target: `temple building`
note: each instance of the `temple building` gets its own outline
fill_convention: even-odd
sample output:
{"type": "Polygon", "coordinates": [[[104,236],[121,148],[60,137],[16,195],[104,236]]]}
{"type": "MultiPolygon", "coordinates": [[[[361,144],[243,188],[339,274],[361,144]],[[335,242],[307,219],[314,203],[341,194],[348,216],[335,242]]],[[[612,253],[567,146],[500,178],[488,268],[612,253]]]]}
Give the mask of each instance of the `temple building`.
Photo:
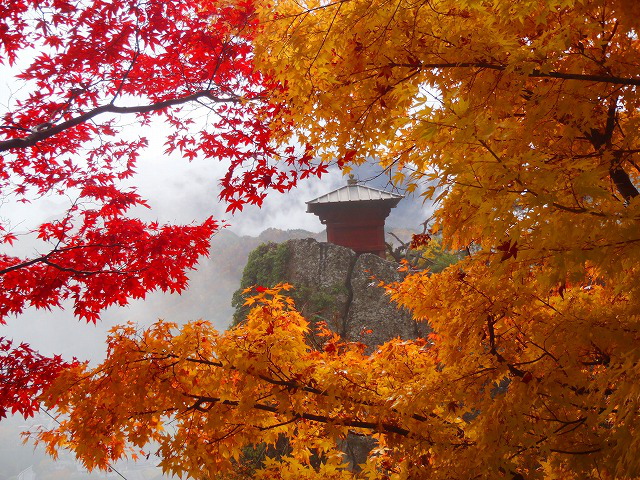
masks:
{"type": "Polygon", "coordinates": [[[373,253],[385,258],[385,218],[404,196],[360,185],[351,175],[347,185],[307,202],[307,212],[317,215],[320,219],[322,224],[326,225],[328,242],[347,247],[358,253],[373,253]]]}

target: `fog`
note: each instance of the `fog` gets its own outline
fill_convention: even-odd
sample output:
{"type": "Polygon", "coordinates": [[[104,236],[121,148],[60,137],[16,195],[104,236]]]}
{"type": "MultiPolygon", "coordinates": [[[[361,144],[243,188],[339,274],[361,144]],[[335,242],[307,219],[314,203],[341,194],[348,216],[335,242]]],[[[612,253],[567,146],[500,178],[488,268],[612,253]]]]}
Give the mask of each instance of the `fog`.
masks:
{"type": "MultiPolygon", "coordinates": [[[[140,195],[148,199],[152,209],[139,209],[140,216],[165,222],[186,223],[209,216],[226,221],[228,225],[225,229],[239,235],[256,236],[266,228],[287,229],[300,229],[319,233],[323,228],[316,216],[306,212],[306,202],[343,185],[346,181],[339,171],[332,171],[321,179],[310,179],[289,193],[269,195],[261,208],[249,206],[234,215],[225,213],[226,205],[217,201],[217,178],[221,177],[220,165],[202,160],[187,164],[176,160],[170,161],[161,157],[141,162],[137,177],[140,195]]],[[[224,330],[230,319],[211,318],[211,305],[204,305],[200,310],[190,302],[187,291],[183,295],[152,292],[143,300],[132,301],[126,306],[107,309],[97,324],[89,324],[74,317],[70,309],[39,310],[29,309],[18,317],[10,318],[6,325],[0,326],[0,336],[27,342],[44,354],[61,354],[66,358],[97,360],[103,358],[106,334],[113,326],[131,320],[147,326],[158,318],[179,322],[200,318],[211,319],[217,328],[224,330]]],[[[420,198],[410,197],[403,200],[388,218],[387,225],[391,227],[415,228],[430,215],[430,208],[423,208],[420,198]]],[[[27,219],[32,223],[36,217],[48,218],[64,211],[65,204],[59,199],[51,199],[34,206],[22,206],[11,212],[0,211],[5,217],[8,212],[15,225],[27,219]]],[[[199,266],[204,267],[216,260],[215,239],[210,258],[203,258],[199,266]]],[[[361,179],[370,178],[375,171],[372,166],[359,169],[361,179]]],[[[198,282],[197,272],[192,272],[190,288],[204,288],[198,282]]],[[[382,176],[367,184],[382,188],[386,182],[382,176]]],[[[229,308],[231,296],[227,299],[220,299],[223,308],[229,308]]],[[[21,253],[33,254],[34,246],[22,248],[31,251],[21,253]]]]}

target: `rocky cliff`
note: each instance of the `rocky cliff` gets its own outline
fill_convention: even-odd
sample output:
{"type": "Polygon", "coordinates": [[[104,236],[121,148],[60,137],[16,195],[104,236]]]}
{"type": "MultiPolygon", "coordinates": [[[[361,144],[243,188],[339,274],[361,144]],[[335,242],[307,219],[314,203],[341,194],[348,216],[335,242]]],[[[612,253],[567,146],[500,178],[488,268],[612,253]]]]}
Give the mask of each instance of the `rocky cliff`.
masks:
{"type": "Polygon", "coordinates": [[[392,283],[401,280],[403,275],[398,271],[398,264],[372,254],[358,254],[347,248],[310,239],[290,240],[286,243],[289,253],[286,269],[286,280],[303,291],[312,292],[315,297],[326,297],[332,299],[330,306],[324,313],[331,316],[324,318],[332,329],[341,335],[345,340],[362,342],[371,348],[379,345],[392,338],[412,339],[425,332],[423,326],[416,323],[408,313],[391,302],[378,282],[392,283]]]}

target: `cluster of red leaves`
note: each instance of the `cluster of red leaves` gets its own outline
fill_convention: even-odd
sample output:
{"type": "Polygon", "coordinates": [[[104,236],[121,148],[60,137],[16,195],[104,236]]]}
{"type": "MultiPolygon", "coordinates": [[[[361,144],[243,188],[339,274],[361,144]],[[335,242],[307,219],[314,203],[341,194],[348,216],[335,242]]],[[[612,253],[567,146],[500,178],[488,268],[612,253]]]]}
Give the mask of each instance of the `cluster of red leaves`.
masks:
{"type": "Polygon", "coordinates": [[[141,125],[148,125],[156,115],[162,117],[166,125],[166,153],[177,151],[186,159],[202,156],[230,162],[229,174],[221,180],[221,199],[235,204],[229,210],[239,209],[243,203],[261,204],[268,189],[284,191],[294,187],[299,177],[322,174],[324,166],[312,166],[309,150],[295,154],[293,149],[280,151],[272,143],[271,121],[284,107],[269,101],[270,92],[281,87],[254,69],[250,42],[256,27],[251,0],[239,1],[232,6],[214,1],[191,2],[186,0],[141,3],[136,0],[77,2],[62,0],[31,1],[0,10],[0,61],[13,63],[22,54],[33,54],[32,46],[38,52],[33,61],[17,77],[25,82],[30,94],[16,102],[16,108],[3,114],[0,129],[0,152],[10,151],[13,158],[1,157],[0,186],[5,193],[8,188],[21,195],[31,188],[38,192],[74,187],[94,174],[100,182],[131,176],[138,153],[146,144],[145,138],[127,139],[117,118],[129,114],[141,125]],[[192,111],[197,108],[208,117],[206,128],[194,127],[192,111]],[[11,174],[22,180],[12,185],[11,174]],[[78,164],[76,155],[81,155],[84,163],[78,164]]]}
{"type": "Polygon", "coordinates": [[[25,417],[33,416],[39,407],[39,402],[34,399],[56,378],[61,370],[76,364],[75,360],[71,362],[64,362],[60,356],[44,357],[24,343],[14,348],[10,340],[0,337],[0,387],[0,419],[6,417],[8,413],[19,413],[25,417]]]}
{"type": "MultiPolygon", "coordinates": [[[[253,67],[251,40],[256,28],[252,0],[240,0],[231,5],[217,0],[144,2],[136,0],[25,0],[0,4],[0,64],[13,68],[21,85],[7,111],[0,113],[0,200],[27,202],[43,196],[57,195],[72,199],[68,210],[60,218],[35,227],[32,231],[45,246],[44,251],[25,259],[10,249],[19,238],[9,225],[0,222],[0,242],[5,250],[0,255],[0,323],[30,307],[50,309],[71,300],[76,316],[95,322],[104,308],[142,297],[151,290],[180,291],[188,285],[185,271],[195,266],[200,256],[208,254],[209,239],[220,225],[211,219],[188,225],[161,225],[131,217],[131,208],[147,204],[132,190],[122,188],[121,181],[134,175],[136,160],[148,143],[131,124],[146,127],[161,120],[167,153],[177,153],[188,160],[201,156],[226,162],[230,169],[221,181],[220,198],[228,203],[228,211],[240,210],[248,203],[260,205],[269,190],[284,192],[295,186],[301,177],[324,174],[325,165],[313,165],[311,146],[301,151],[275,146],[272,121],[284,107],[270,101],[270,92],[282,88],[253,67]]],[[[45,362],[28,348],[21,349],[25,373],[32,367],[54,374],[57,361],[45,362]]],[[[0,394],[0,408],[27,412],[25,399],[4,393],[0,394]]],[[[10,361],[9,349],[1,352],[0,365],[10,361]]],[[[34,371],[32,380],[45,377],[34,371]]]]}
{"type": "Polygon", "coordinates": [[[412,249],[418,249],[427,245],[428,245],[431,240],[431,236],[428,234],[413,234],[412,237],[410,245],[411,250],[412,249]]]}
{"type": "MultiPolygon", "coordinates": [[[[68,236],[63,222],[49,223],[41,227],[41,237],[61,236],[65,241],[42,256],[25,261],[5,255],[0,255],[0,284],[0,322],[10,314],[20,314],[26,306],[48,309],[60,307],[63,300],[72,300],[75,315],[95,323],[101,311],[111,305],[125,305],[130,299],[144,298],[146,292],[158,289],[163,291],[180,292],[188,284],[185,269],[192,268],[201,256],[208,254],[209,240],[218,224],[210,219],[202,225],[182,226],[147,224],[137,219],[114,217],[88,220],[83,224],[81,234],[68,236]]],[[[83,212],[87,218],[91,212],[83,212]]]]}

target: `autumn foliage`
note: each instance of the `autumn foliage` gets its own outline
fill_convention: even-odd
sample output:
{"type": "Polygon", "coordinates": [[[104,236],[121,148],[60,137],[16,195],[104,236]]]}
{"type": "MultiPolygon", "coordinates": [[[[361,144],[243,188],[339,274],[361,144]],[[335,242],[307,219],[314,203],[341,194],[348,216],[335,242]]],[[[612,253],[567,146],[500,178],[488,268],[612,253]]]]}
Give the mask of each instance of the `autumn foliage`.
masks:
{"type": "MultiPolygon", "coordinates": [[[[135,207],[147,207],[145,200],[121,182],[134,176],[136,160],[149,142],[137,133],[152,125],[164,125],[166,151],[189,160],[201,156],[227,162],[229,172],[221,181],[220,198],[228,202],[228,211],[240,210],[245,203],[260,204],[268,190],[287,191],[301,177],[323,173],[325,167],[312,164],[304,148],[281,148],[272,141],[271,128],[280,107],[268,101],[268,92],[280,87],[253,67],[251,41],[257,24],[249,1],[231,6],[220,3],[111,1],[77,2],[52,0],[3,3],[0,7],[0,64],[14,76],[16,93],[9,98],[7,110],[0,112],[0,188],[3,206],[55,197],[67,201],[67,210],[58,218],[26,228],[9,224],[5,218],[0,225],[0,324],[30,308],[49,309],[70,305],[76,317],[94,322],[109,305],[122,305],[153,290],[179,292],[187,286],[186,272],[208,253],[210,237],[221,225],[211,218],[188,225],[165,225],[140,220],[130,213],[135,207]],[[26,251],[22,244],[37,241],[37,254],[26,257],[13,251],[26,251]],[[194,116],[207,112],[207,122],[194,129],[194,116]]],[[[2,365],[12,361],[5,351],[0,358],[2,365]]],[[[8,405],[2,407],[22,409],[24,405],[8,405]]]]}
{"type": "Polygon", "coordinates": [[[88,467],[106,467],[107,463],[156,442],[161,464],[169,472],[213,475],[233,472],[243,446],[288,437],[292,455],[268,461],[256,475],[263,478],[481,478],[530,479],[639,478],[640,310],[640,194],[639,139],[640,11],[631,0],[488,1],[484,0],[295,2],[285,1],[255,7],[256,34],[250,38],[256,66],[279,87],[270,91],[274,119],[271,141],[279,145],[312,144],[318,158],[348,166],[375,156],[401,180],[431,183],[425,195],[438,203],[433,231],[441,232],[446,248],[466,249],[470,256],[438,273],[418,272],[387,288],[392,298],[434,329],[430,339],[388,342],[371,355],[326,331],[323,351],[313,350],[305,341],[308,325],[279,289],[264,289],[249,301],[253,307],[245,323],[220,335],[203,321],[180,328],[162,322],[144,332],[127,325],[112,333],[107,361],[94,370],[81,366],[66,370],[43,398],[47,405],[69,415],[57,430],[39,435],[51,452],[68,445],[88,467]],[[378,441],[359,473],[343,469],[340,442],[348,434],[371,435],[378,441]]]}

